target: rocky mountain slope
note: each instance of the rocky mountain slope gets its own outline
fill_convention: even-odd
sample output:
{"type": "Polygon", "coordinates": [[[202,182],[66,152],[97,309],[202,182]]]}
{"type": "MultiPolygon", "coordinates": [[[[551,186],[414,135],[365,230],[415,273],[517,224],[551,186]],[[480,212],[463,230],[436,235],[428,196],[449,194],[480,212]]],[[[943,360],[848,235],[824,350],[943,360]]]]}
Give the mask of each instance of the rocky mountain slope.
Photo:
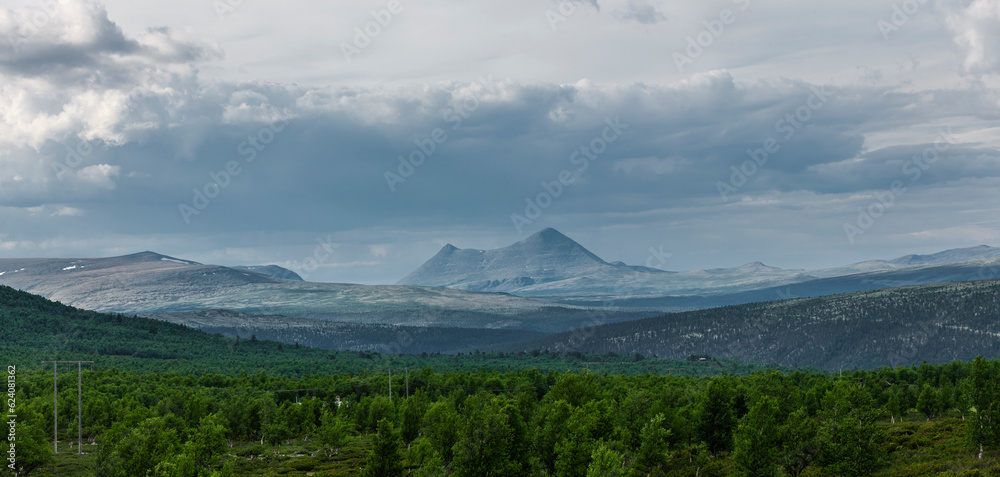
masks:
{"type": "Polygon", "coordinates": [[[492,250],[459,249],[450,244],[398,283],[481,291],[504,292],[522,296],[545,297],[571,303],[669,309],[696,308],[769,300],[793,296],[815,296],[892,287],[1000,277],[1000,248],[985,246],[951,250],[929,255],[911,255],[891,260],[869,261],[840,267],[811,271],[782,269],[755,262],[738,267],[674,272],[605,261],[568,237],[550,227],[508,247],[492,250]]]}
{"type": "Polygon", "coordinates": [[[783,270],[755,262],[736,268],[673,272],[641,266],[629,266],[620,262],[608,263],[568,237],[549,227],[511,246],[493,250],[459,249],[449,244],[409,275],[397,283],[407,285],[422,285],[481,291],[506,292],[524,296],[619,296],[705,293],[709,291],[728,292],[799,282],[814,278],[798,270],[783,270]]]}
{"type": "MultiPolygon", "coordinates": [[[[249,271],[188,261],[150,252],[119,257],[92,259],[0,259],[0,283],[80,308],[98,311],[143,314],[197,311],[211,309],[226,309],[245,313],[274,314],[317,320],[416,326],[535,330],[548,332],[575,328],[586,322],[591,312],[586,308],[496,293],[483,293],[441,288],[390,285],[384,286],[320,283],[287,280],[249,271]]],[[[645,315],[611,312],[615,320],[635,319],[645,315]]]]}

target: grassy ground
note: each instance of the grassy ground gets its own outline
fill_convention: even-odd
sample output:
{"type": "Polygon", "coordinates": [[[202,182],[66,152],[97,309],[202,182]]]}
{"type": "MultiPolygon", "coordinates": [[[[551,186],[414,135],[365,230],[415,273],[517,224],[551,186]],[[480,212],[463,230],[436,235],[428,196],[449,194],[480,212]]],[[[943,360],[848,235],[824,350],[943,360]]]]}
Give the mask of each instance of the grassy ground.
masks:
{"type": "Polygon", "coordinates": [[[885,428],[887,436],[886,446],[889,451],[891,466],[883,471],[881,475],[901,477],[937,475],[952,476],[1000,476],[1000,452],[986,452],[982,461],[978,459],[975,450],[969,447],[966,439],[965,422],[959,417],[948,417],[928,421],[924,419],[887,424],[885,428]]]}
{"type": "MultiPolygon", "coordinates": [[[[879,476],[907,477],[926,476],[1000,477],[1000,452],[987,452],[983,460],[977,459],[976,452],[965,443],[965,424],[960,418],[951,416],[928,421],[921,418],[883,424],[887,437],[885,445],[889,455],[890,466],[880,471],[879,476]]],[[[328,458],[313,440],[293,440],[279,447],[277,457],[270,446],[253,443],[240,443],[229,449],[226,459],[236,463],[235,474],[241,476],[309,476],[316,477],[360,475],[370,444],[370,436],[354,436],[337,455],[328,458]]],[[[78,455],[74,446],[71,451],[66,442],[60,442],[61,451],[49,466],[32,472],[32,476],[61,477],[91,476],[96,446],[84,445],[84,455],[78,455]]],[[[811,466],[804,475],[819,476],[827,475],[817,468],[811,466]]]]}
{"type": "MultiPolygon", "coordinates": [[[[370,436],[355,436],[334,456],[328,457],[320,450],[320,446],[311,440],[293,440],[279,447],[276,456],[274,449],[267,445],[262,446],[257,443],[242,443],[235,445],[227,451],[226,460],[236,462],[235,474],[241,476],[313,476],[317,477],[359,475],[364,464],[365,456],[370,448],[370,436]]],[[[83,445],[83,455],[77,454],[77,446],[69,449],[64,442],[60,442],[60,451],[48,466],[36,470],[29,475],[43,477],[77,477],[92,476],[93,460],[97,450],[97,445],[83,445]]]]}

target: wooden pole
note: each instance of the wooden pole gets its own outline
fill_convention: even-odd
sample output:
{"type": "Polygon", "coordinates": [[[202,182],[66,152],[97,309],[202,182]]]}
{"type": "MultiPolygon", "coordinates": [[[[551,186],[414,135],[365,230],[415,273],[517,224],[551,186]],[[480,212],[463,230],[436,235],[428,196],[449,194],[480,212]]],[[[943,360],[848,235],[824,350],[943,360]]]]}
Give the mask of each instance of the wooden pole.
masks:
{"type": "Polygon", "coordinates": [[[58,363],[54,363],[54,453],[58,453],[58,441],[57,432],[58,428],[57,419],[58,414],[57,409],[57,399],[58,395],[57,390],[57,371],[58,363]]]}
{"type": "Polygon", "coordinates": [[[71,364],[74,363],[78,364],[78,449],[78,453],[82,454],[82,363],[89,363],[93,366],[94,361],[43,361],[42,364],[52,363],[54,367],[54,375],[53,388],[54,392],[53,403],[54,427],[54,435],[53,444],[55,453],[58,453],[58,397],[57,376],[58,364],[63,363],[71,364]]]}
{"type": "Polygon", "coordinates": [[[78,362],[78,432],[78,454],[83,454],[82,451],[82,362],[78,362]]]}

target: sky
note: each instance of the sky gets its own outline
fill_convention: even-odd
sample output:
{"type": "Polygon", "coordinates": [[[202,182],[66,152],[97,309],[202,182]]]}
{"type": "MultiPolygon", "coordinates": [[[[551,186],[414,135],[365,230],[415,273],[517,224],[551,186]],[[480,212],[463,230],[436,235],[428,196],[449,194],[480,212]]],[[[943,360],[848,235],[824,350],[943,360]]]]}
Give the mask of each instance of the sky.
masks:
{"type": "Polygon", "coordinates": [[[221,265],[279,264],[313,281],[393,284],[450,243],[462,248],[490,249],[507,245],[552,226],[607,260],[681,270],[737,266],[754,260],[782,268],[812,269],[983,244],[1000,247],[1000,2],[990,0],[847,0],[836,2],[777,0],[524,0],[322,1],[192,0],[160,1],[12,0],[0,7],[0,257],[102,257],[145,251],[221,265]]]}

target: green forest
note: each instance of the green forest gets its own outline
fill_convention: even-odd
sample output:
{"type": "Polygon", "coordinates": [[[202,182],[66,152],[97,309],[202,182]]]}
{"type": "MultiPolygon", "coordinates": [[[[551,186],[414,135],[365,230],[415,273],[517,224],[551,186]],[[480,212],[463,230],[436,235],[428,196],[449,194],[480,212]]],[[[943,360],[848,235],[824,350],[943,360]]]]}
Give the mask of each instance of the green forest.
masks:
{"type": "Polygon", "coordinates": [[[147,319],[81,311],[0,286],[0,348],[4,369],[14,366],[12,415],[16,416],[15,463],[8,462],[10,441],[0,441],[5,473],[36,476],[248,476],[252,475],[481,476],[833,476],[1000,475],[1000,361],[986,360],[827,372],[814,369],[779,368],[694,354],[681,361],[635,355],[528,352],[454,355],[399,355],[369,352],[333,352],[248,338],[236,340],[147,319]],[[76,365],[61,365],[58,371],[58,452],[53,452],[53,377],[52,360],[95,361],[83,368],[81,397],[76,365]]]}

